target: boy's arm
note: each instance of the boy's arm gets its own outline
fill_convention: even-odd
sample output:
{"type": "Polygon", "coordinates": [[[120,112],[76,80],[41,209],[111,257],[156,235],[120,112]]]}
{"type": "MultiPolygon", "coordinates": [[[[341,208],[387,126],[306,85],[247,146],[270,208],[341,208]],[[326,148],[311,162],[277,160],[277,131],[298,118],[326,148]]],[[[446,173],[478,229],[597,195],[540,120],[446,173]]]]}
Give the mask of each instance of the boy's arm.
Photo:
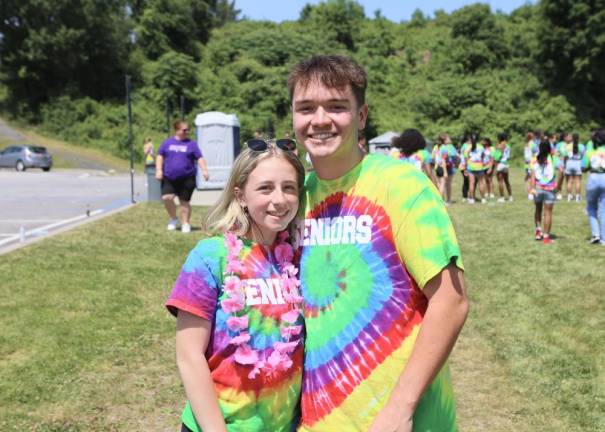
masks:
{"type": "Polygon", "coordinates": [[[444,365],[454,345],[467,317],[469,306],[464,282],[463,271],[451,263],[426,284],[423,291],[428,299],[428,305],[419,334],[405,369],[400,376],[388,402],[375,419],[370,429],[371,432],[388,431],[408,432],[412,430],[412,421],[414,412],[424,392],[444,365]]]}

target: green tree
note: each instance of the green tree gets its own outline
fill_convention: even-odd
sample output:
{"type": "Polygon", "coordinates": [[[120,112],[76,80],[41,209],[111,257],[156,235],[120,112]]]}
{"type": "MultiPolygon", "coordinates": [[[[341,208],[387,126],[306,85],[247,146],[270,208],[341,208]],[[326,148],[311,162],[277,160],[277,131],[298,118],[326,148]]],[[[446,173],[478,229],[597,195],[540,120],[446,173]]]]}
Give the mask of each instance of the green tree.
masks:
{"type": "Polygon", "coordinates": [[[605,109],[603,103],[605,95],[605,0],[585,0],[581,1],[563,0],[542,0],[538,6],[540,15],[538,36],[539,46],[538,58],[542,75],[555,91],[560,89],[575,100],[576,104],[589,116],[594,113],[601,121],[605,119],[605,109]]]}
{"type": "Polygon", "coordinates": [[[162,104],[167,99],[174,99],[180,96],[184,96],[190,101],[196,99],[194,89],[197,83],[197,65],[190,56],[172,51],[169,51],[161,56],[158,61],[151,64],[150,76],[149,80],[154,92],[155,99],[158,104],[162,104]]]}
{"type": "Polygon", "coordinates": [[[491,13],[489,5],[481,4],[476,4],[464,7],[452,13],[450,23],[453,40],[451,46],[454,62],[463,66],[466,71],[474,72],[483,67],[501,67],[504,59],[508,54],[507,48],[502,35],[502,29],[491,13]]]}
{"type": "Polygon", "coordinates": [[[145,3],[139,4],[138,14],[140,15],[136,29],[137,43],[149,58],[155,60],[165,53],[172,50],[184,53],[196,59],[200,58],[200,45],[208,41],[211,29],[227,22],[236,20],[239,12],[235,7],[234,1],[222,0],[217,1],[191,0],[146,0],[145,3]]]}
{"type": "Polygon", "coordinates": [[[2,37],[2,73],[0,78],[9,90],[9,109],[37,112],[40,105],[52,98],[64,94],[89,96],[96,99],[111,98],[123,95],[125,73],[131,45],[129,39],[130,26],[123,0],[37,0],[3,0],[0,12],[0,33],[2,37]]]}
{"type": "Polygon", "coordinates": [[[359,30],[361,24],[365,19],[365,15],[363,7],[357,2],[350,0],[329,0],[314,6],[307,5],[301,12],[300,20],[311,26],[314,31],[328,33],[332,35],[337,42],[343,45],[349,50],[355,50],[355,42],[356,34],[359,30]]]}

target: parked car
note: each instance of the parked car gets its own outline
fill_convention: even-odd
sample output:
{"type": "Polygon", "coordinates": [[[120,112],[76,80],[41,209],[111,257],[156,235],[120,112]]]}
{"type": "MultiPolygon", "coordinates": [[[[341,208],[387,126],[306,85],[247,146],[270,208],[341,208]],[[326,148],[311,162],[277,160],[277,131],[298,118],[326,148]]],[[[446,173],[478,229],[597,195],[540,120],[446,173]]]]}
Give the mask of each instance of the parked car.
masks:
{"type": "Polygon", "coordinates": [[[52,167],[53,162],[52,157],[45,147],[30,145],[20,145],[14,144],[0,151],[0,167],[13,167],[18,171],[24,171],[28,168],[40,168],[44,171],[49,171],[52,167]]]}

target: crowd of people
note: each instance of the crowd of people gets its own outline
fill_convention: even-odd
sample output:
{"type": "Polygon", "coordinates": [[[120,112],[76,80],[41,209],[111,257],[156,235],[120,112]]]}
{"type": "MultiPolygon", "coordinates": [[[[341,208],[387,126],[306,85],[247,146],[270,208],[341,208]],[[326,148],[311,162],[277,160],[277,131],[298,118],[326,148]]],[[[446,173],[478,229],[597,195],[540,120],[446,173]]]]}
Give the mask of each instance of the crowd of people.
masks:
{"type": "MultiPolygon", "coordinates": [[[[605,150],[600,144],[605,140],[602,129],[593,131],[586,143],[581,143],[579,134],[566,132],[557,133],[527,132],[524,150],[525,182],[527,198],[535,203],[535,238],[547,244],[552,242],[550,231],[552,223],[552,212],[555,201],[564,199],[564,191],[568,202],[582,202],[582,180],[584,172],[588,174],[589,181],[586,188],[586,211],[589,216],[592,234],[590,242],[605,244],[605,240],[601,237],[605,229],[599,229],[599,213],[602,227],[605,216],[605,200],[602,188],[602,174],[605,170],[605,150]]],[[[509,175],[511,152],[508,133],[498,133],[495,145],[489,137],[481,137],[475,133],[466,133],[459,146],[455,146],[447,133],[440,134],[430,153],[426,148],[426,141],[417,129],[407,129],[393,139],[390,155],[395,158],[412,164],[425,173],[437,187],[446,205],[452,204],[452,180],[456,171],[460,171],[463,177],[462,188],[462,201],[471,204],[479,201],[484,204],[495,197],[494,175],[497,182],[499,196],[497,202],[512,202],[513,198],[509,175]]]]}

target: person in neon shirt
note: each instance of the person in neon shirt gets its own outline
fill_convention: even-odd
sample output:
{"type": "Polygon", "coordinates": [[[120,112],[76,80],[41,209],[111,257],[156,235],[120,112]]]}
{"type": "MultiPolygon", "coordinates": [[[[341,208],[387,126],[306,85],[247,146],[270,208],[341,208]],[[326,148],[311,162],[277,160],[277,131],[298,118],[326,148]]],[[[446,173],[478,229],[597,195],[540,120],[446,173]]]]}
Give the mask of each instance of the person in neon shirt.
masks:
{"type": "Polygon", "coordinates": [[[541,240],[546,244],[551,244],[550,232],[552,225],[552,215],[554,204],[556,200],[555,192],[557,185],[557,179],[558,173],[562,172],[563,168],[562,164],[556,156],[551,153],[551,144],[547,138],[540,143],[538,155],[532,161],[530,166],[531,174],[532,193],[534,197],[535,210],[534,214],[535,228],[535,240],[541,240]]]}
{"type": "Polygon", "coordinates": [[[471,204],[475,204],[476,189],[478,185],[482,203],[487,203],[486,194],[486,185],[485,178],[487,169],[485,165],[485,161],[484,148],[482,144],[478,142],[479,139],[476,133],[467,134],[464,148],[461,152],[461,168],[469,178],[469,197],[467,202],[471,204]]]}
{"type": "Polygon", "coordinates": [[[296,268],[292,263],[295,251],[290,244],[304,181],[304,168],[293,151],[296,145],[293,140],[278,140],[274,142],[253,139],[235,161],[227,184],[215,206],[207,213],[206,228],[215,236],[201,240],[189,255],[166,303],[168,310],[177,317],[176,358],[188,401],[182,416],[182,432],[217,431],[268,431],[291,432],[298,422],[303,360],[303,320],[296,268]]]}
{"type": "Polygon", "coordinates": [[[560,193],[563,188],[563,182],[565,179],[565,171],[563,163],[565,159],[565,146],[563,140],[565,133],[563,132],[559,134],[553,133],[547,134],[550,145],[550,154],[556,157],[561,164],[561,170],[557,174],[557,186],[555,190],[556,197],[559,201],[563,199],[563,195],[560,193]]]}
{"type": "Polygon", "coordinates": [[[446,208],[436,189],[427,176],[413,166],[379,154],[364,155],[357,146],[357,132],[365,127],[369,109],[365,102],[366,72],[346,56],[314,56],[294,66],[288,79],[296,138],[311,155],[315,169],[306,179],[304,216],[297,237],[301,246],[300,281],[304,302],[306,333],[301,423],[298,431],[367,431],[456,430],[454,398],[446,360],[468,313],[460,251],[446,208]]]}
{"type": "Polygon", "coordinates": [[[415,167],[423,172],[437,186],[437,181],[431,168],[432,157],[426,149],[426,141],[421,133],[416,129],[406,129],[397,137],[393,138],[393,147],[399,151],[399,160],[411,164],[415,167]]]}
{"type": "Polygon", "coordinates": [[[584,144],[580,143],[578,134],[574,134],[566,133],[564,138],[565,148],[563,152],[565,163],[565,170],[564,172],[567,185],[567,202],[573,201],[575,193],[575,202],[581,202],[582,178],[582,161],[586,152],[584,144]]]}
{"type": "Polygon", "coordinates": [[[455,170],[454,165],[457,152],[452,144],[450,137],[447,133],[440,134],[432,151],[432,159],[434,162],[438,189],[446,205],[451,205],[451,187],[455,170]]]}
{"type": "Polygon", "coordinates": [[[494,150],[493,156],[499,191],[499,195],[498,202],[505,202],[504,189],[505,185],[508,193],[508,199],[511,203],[513,200],[511,186],[509,180],[509,164],[511,152],[510,151],[510,147],[508,143],[508,133],[503,132],[498,135],[498,140],[494,150]]]}
{"type": "Polygon", "coordinates": [[[484,160],[486,189],[486,194],[487,198],[495,198],[493,191],[493,177],[495,170],[494,161],[493,157],[494,149],[491,139],[488,137],[481,138],[481,142],[484,147],[484,160]]]}
{"type": "Polygon", "coordinates": [[[533,159],[537,154],[538,152],[539,145],[536,145],[535,140],[535,134],[532,132],[528,132],[526,135],[526,142],[524,148],[524,156],[525,180],[526,190],[528,194],[528,199],[533,201],[534,195],[530,192],[532,191],[531,180],[531,171],[530,166],[533,159]]]}
{"type": "Polygon", "coordinates": [[[592,138],[593,148],[585,153],[583,161],[583,168],[589,172],[586,190],[586,208],[588,215],[591,232],[591,236],[590,243],[605,245],[605,129],[602,128],[594,132],[592,138]]]}

